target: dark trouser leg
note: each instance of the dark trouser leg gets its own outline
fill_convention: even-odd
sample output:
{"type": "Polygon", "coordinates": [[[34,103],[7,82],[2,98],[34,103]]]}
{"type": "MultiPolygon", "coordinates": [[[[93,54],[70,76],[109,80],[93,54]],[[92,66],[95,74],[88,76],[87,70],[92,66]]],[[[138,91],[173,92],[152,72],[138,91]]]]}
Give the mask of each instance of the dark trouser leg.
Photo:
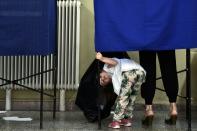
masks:
{"type": "Polygon", "coordinates": [[[145,69],[147,74],[146,75],[146,82],[142,84],[141,91],[141,95],[145,100],[145,104],[148,105],[152,105],[152,102],[154,97],[156,85],[156,80],[155,82],[156,74],[156,52],[154,51],[140,51],[139,54],[140,58],[140,62],[141,66],[145,69]]]}
{"type": "Polygon", "coordinates": [[[161,51],[157,52],[158,54],[158,56],[160,64],[161,71],[162,77],[163,82],[166,93],[169,99],[170,103],[175,102],[176,102],[178,91],[178,80],[176,70],[176,64],[175,51],[173,50],[169,50],[171,51],[161,51]]]}

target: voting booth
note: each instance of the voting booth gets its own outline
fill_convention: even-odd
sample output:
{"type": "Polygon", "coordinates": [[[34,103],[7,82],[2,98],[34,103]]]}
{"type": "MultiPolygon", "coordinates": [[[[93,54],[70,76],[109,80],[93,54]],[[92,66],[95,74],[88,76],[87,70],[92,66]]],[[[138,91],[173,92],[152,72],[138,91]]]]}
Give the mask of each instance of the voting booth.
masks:
{"type": "Polygon", "coordinates": [[[161,50],[187,49],[187,69],[184,71],[187,71],[187,87],[186,91],[187,96],[185,97],[187,102],[187,109],[188,129],[191,130],[191,97],[190,74],[190,48],[197,48],[197,1],[195,0],[155,0],[124,0],[120,1],[112,0],[94,0],[95,18],[95,47],[96,51],[102,52],[121,51],[134,51],[152,50],[156,51],[161,50]]]}
{"type": "Polygon", "coordinates": [[[18,85],[23,87],[40,93],[40,128],[42,128],[43,114],[43,94],[48,96],[53,97],[54,102],[53,115],[55,119],[56,97],[56,71],[57,63],[55,58],[57,53],[56,46],[56,13],[57,4],[56,6],[56,0],[1,0],[0,3],[0,56],[40,56],[40,61],[39,65],[40,71],[30,75],[20,78],[12,80],[8,79],[4,79],[1,75],[0,79],[5,82],[0,86],[4,86],[8,84],[18,85]],[[54,88],[54,92],[52,95],[43,92],[43,74],[51,71],[55,74],[53,76],[54,88]],[[19,84],[20,80],[28,79],[31,77],[40,77],[41,89],[35,90],[37,89],[31,89],[31,87],[26,86],[19,84]],[[51,54],[55,56],[54,57],[53,68],[44,70],[44,57],[51,54]]]}

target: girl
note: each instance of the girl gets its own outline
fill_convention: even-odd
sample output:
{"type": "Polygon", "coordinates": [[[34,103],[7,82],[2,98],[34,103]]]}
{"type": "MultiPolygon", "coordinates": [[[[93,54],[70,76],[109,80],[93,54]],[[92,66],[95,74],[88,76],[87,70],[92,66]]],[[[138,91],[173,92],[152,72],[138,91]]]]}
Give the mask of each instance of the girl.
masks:
{"type": "Polygon", "coordinates": [[[127,126],[131,126],[132,124],[131,119],[133,116],[134,103],[139,90],[141,85],[145,80],[146,71],[138,64],[132,60],[128,59],[121,59],[104,57],[99,51],[96,55],[96,59],[100,60],[100,61],[105,63],[102,71],[100,74],[100,84],[101,86],[105,86],[112,82],[114,90],[114,91],[118,96],[113,118],[113,120],[109,125],[108,127],[113,128],[120,128],[120,125],[127,126]]]}

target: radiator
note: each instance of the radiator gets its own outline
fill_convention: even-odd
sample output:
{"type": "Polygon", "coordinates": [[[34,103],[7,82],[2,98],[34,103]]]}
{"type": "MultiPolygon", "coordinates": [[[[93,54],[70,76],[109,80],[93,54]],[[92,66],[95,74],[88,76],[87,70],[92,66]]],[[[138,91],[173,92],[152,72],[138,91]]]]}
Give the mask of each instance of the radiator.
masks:
{"type": "MultiPolygon", "coordinates": [[[[57,86],[58,89],[77,89],[79,84],[79,59],[80,37],[80,8],[81,4],[79,0],[74,0],[70,1],[70,0],[65,1],[57,1],[57,33],[58,55],[57,86]]],[[[41,68],[40,69],[41,61],[41,56],[0,56],[0,77],[10,80],[14,80],[28,76],[39,72],[41,68]]],[[[32,77],[32,78],[20,81],[19,83],[33,88],[40,88],[40,82],[39,77],[32,77]]],[[[52,80],[52,72],[44,73],[44,89],[53,89],[52,80]]],[[[53,56],[49,55],[44,58],[44,64],[45,70],[53,68],[53,56]]],[[[8,85],[6,86],[1,86],[0,89],[9,89],[7,88],[16,89],[25,89],[21,87],[14,85],[8,85]]],[[[0,80],[0,84],[4,84],[5,81],[0,80]]]]}

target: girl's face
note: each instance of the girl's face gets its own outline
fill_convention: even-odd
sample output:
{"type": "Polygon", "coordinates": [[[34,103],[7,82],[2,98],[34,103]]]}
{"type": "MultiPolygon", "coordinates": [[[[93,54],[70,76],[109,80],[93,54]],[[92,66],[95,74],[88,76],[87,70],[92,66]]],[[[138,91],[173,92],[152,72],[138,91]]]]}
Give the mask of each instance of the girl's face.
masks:
{"type": "Polygon", "coordinates": [[[101,86],[105,86],[109,84],[110,82],[111,84],[111,77],[107,72],[103,71],[100,73],[100,84],[101,86]]]}

